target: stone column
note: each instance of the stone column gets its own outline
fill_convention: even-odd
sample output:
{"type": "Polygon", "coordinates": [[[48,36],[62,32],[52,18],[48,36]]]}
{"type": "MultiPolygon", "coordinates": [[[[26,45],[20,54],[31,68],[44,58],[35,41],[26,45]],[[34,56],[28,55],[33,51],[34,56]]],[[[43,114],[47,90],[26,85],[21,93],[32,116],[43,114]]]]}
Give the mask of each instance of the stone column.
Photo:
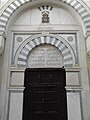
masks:
{"type": "Polygon", "coordinates": [[[89,115],[88,109],[90,112],[90,108],[88,107],[89,105],[88,101],[89,99],[89,93],[90,95],[89,88],[90,90],[89,81],[88,73],[87,64],[87,55],[86,57],[87,49],[87,41],[86,43],[87,39],[86,41],[87,37],[87,34],[85,37],[82,33],[82,31],[79,31],[78,38],[78,42],[77,40],[78,44],[79,48],[78,47],[79,59],[80,57],[79,62],[81,67],[80,71],[81,77],[81,84],[82,88],[81,93],[81,101],[82,111],[82,115],[81,115],[83,120],[90,120],[89,115]]]}
{"type": "MultiPolygon", "coordinates": [[[[83,62],[83,65],[82,66],[83,66],[82,71],[84,71],[84,72],[82,72],[84,76],[83,76],[84,79],[83,79],[82,87],[83,87],[82,92],[81,92],[81,98],[82,98],[82,110],[83,112],[82,113],[83,114],[83,120],[90,120],[90,113],[89,112],[90,111],[90,102],[89,101],[90,101],[90,82],[89,81],[90,81],[90,78],[89,75],[90,75],[90,59],[89,59],[89,56],[88,56],[89,54],[87,54],[87,53],[89,53],[90,50],[90,36],[87,33],[86,36],[84,37],[84,40],[85,40],[86,60],[87,63],[86,64],[83,62]],[[85,70],[83,70],[83,69],[85,69],[85,66],[87,67],[86,70],[88,72],[84,73],[85,72],[85,70]],[[86,81],[84,82],[84,81],[86,81]],[[84,77],[85,76],[85,77],[84,77]]],[[[85,57],[85,54],[82,55],[85,57]]],[[[83,60],[84,60],[84,57],[83,60]]]]}
{"type": "Polygon", "coordinates": [[[5,104],[2,99],[3,94],[2,90],[3,92],[2,87],[3,89],[5,85],[3,83],[3,79],[2,81],[3,75],[3,71],[4,57],[4,47],[5,41],[5,37],[3,33],[4,32],[0,32],[0,119],[2,119],[3,109],[2,111],[3,107],[2,103],[5,104]]]}

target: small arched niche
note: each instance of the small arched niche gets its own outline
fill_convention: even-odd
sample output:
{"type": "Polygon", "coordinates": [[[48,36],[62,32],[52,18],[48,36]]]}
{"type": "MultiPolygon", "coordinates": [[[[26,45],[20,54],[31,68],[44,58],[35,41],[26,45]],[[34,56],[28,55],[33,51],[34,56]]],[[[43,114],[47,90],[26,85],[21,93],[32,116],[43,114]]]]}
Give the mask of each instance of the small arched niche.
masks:
{"type": "Polygon", "coordinates": [[[59,68],[63,67],[63,56],[59,49],[52,45],[48,44],[43,44],[41,45],[40,45],[32,49],[28,56],[27,61],[27,67],[30,68],[59,68]]]}

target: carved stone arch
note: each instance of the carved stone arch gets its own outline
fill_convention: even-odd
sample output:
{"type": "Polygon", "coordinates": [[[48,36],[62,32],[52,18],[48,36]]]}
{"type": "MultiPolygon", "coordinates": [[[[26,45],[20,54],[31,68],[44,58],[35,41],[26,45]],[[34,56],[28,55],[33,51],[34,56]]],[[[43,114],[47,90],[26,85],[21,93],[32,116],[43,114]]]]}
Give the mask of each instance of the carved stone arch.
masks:
{"type": "MultiPolygon", "coordinates": [[[[7,24],[10,18],[14,11],[15,11],[21,6],[24,4],[30,2],[28,3],[32,3],[36,1],[34,0],[12,0],[10,3],[9,0],[6,6],[2,8],[0,18],[0,31],[4,33],[6,29],[7,24]]],[[[60,2],[62,4],[63,3],[73,8],[81,18],[84,24],[86,32],[90,32],[90,12],[88,8],[85,3],[84,3],[79,0],[80,1],[76,0],[61,0],[63,1],[59,0],[57,1],[60,2]]],[[[37,1],[39,0],[35,0],[37,1]]]]}
{"type": "Polygon", "coordinates": [[[64,60],[64,66],[66,67],[70,67],[75,65],[75,55],[73,50],[70,45],[66,42],[66,40],[60,36],[52,35],[47,35],[49,36],[45,35],[36,35],[34,36],[29,38],[23,43],[22,43],[17,52],[15,56],[15,64],[18,66],[26,66],[27,64],[27,57],[30,51],[37,46],[41,45],[42,44],[49,44],[54,46],[59,49],[63,56],[64,60]]]}

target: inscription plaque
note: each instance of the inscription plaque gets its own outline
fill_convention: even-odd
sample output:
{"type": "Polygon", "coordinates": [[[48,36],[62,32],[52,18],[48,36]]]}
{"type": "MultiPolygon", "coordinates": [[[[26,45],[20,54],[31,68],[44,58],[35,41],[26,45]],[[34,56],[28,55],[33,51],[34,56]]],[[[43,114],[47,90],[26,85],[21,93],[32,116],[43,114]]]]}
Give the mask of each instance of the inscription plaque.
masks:
{"type": "Polygon", "coordinates": [[[63,66],[63,57],[60,51],[55,47],[51,45],[41,45],[33,49],[30,53],[28,57],[28,67],[32,68],[36,67],[34,68],[39,67],[59,67],[59,68],[63,66]]]}

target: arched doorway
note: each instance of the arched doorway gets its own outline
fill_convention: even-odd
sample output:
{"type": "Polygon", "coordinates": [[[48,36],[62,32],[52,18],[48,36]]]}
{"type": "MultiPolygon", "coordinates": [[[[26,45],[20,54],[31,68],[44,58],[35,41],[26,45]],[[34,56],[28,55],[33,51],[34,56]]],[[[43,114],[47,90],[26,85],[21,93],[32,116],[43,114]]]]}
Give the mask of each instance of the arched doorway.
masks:
{"type": "Polygon", "coordinates": [[[8,82],[5,82],[4,87],[2,86],[3,95],[2,100],[6,98],[6,102],[6,107],[4,104],[3,111],[6,110],[6,118],[9,120],[22,120],[23,93],[24,87],[24,72],[27,67],[35,67],[39,68],[40,67],[60,67],[64,66],[66,70],[66,83],[67,97],[68,115],[68,119],[71,120],[76,120],[76,116],[78,120],[82,120],[83,117],[86,120],[87,116],[87,108],[85,104],[84,105],[84,101],[83,97],[85,97],[86,93],[85,93],[89,88],[89,84],[88,77],[86,56],[84,36],[85,30],[89,31],[89,26],[86,21],[89,17],[87,12],[84,8],[79,2],[75,1],[71,1],[74,11],[70,6],[72,5],[67,2],[65,3],[58,1],[59,2],[58,6],[55,1],[48,3],[48,2],[44,4],[40,1],[39,1],[41,4],[35,2],[35,1],[30,4],[29,3],[31,2],[27,2],[27,3],[23,0],[16,0],[9,6],[7,8],[3,13],[1,17],[1,22],[2,24],[1,31],[5,32],[7,35],[6,45],[5,49],[4,58],[4,72],[3,78],[4,80],[8,80],[8,82]],[[38,56],[40,53],[40,49],[43,54],[44,64],[43,66],[40,66],[38,60],[38,56]],[[48,56],[50,57],[51,53],[53,57],[54,56],[54,63],[50,61],[49,65],[52,64],[50,65],[52,66],[47,66],[48,56]],[[81,21],[83,20],[80,20],[84,17],[84,18],[86,29],[81,21]],[[49,55],[49,53],[52,48],[55,53],[55,55],[52,51],[49,55]],[[36,52],[37,50],[39,54],[35,57],[36,52]],[[77,10],[80,15],[75,13],[77,10]],[[31,61],[33,60],[32,59],[37,62],[36,63],[31,61]],[[50,47],[49,51],[45,51],[50,47]],[[86,13],[87,17],[87,18],[84,16],[86,13]],[[82,27],[84,28],[84,32],[83,34],[83,31],[82,27]],[[61,62],[57,64],[58,61],[62,61],[61,62]],[[81,6],[79,10],[78,6],[81,6]],[[13,8],[12,9],[13,6],[17,6],[13,8]],[[84,15],[83,13],[83,9],[84,11],[84,15]],[[44,48],[44,52],[42,52],[43,50],[44,48]],[[55,59],[56,57],[58,60],[55,59]],[[15,12],[12,11],[15,10],[15,12]],[[72,108],[75,107],[75,109],[72,108]],[[9,17],[4,17],[7,16],[9,17]],[[36,64],[37,63],[38,67],[36,64]],[[34,54],[34,58],[33,57],[34,54]]]}
{"type": "Polygon", "coordinates": [[[66,90],[65,88],[66,84],[66,73],[63,67],[64,65],[63,61],[63,56],[62,54],[55,46],[46,44],[41,44],[43,45],[40,45],[31,50],[31,51],[28,56],[27,61],[27,68],[25,71],[24,88],[25,86],[24,93],[23,112],[22,117],[23,115],[23,120],[28,119],[26,120],[33,119],[42,119],[48,120],[50,119],[54,120],[59,119],[63,119],[67,120],[67,109],[66,90]]]}

